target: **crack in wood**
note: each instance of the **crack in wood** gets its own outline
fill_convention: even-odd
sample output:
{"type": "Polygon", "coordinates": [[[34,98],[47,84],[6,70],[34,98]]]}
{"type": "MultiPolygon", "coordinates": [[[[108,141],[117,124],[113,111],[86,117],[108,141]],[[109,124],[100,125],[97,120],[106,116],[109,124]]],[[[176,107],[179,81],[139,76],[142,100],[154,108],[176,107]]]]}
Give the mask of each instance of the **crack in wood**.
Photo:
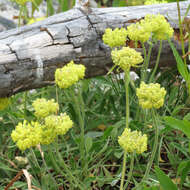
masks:
{"type": "Polygon", "coordinates": [[[53,45],[55,40],[53,36],[50,31],[49,31],[47,27],[40,27],[40,31],[44,31],[47,32],[47,33],[51,38],[53,42],[52,45],[53,45]]]}
{"type": "Polygon", "coordinates": [[[13,53],[16,57],[17,61],[21,61],[20,60],[18,56],[16,51],[12,49],[10,44],[6,44],[9,48],[12,54],[13,53]]]}
{"type": "Polygon", "coordinates": [[[65,25],[65,27],[68,31],[67,38],[70,44],[73,45],[73,48],[77,48],[79,47],[75,47],[74,43],[71,41],[70,32],[71,34],[70,28],[69,27],[65,25]]]}

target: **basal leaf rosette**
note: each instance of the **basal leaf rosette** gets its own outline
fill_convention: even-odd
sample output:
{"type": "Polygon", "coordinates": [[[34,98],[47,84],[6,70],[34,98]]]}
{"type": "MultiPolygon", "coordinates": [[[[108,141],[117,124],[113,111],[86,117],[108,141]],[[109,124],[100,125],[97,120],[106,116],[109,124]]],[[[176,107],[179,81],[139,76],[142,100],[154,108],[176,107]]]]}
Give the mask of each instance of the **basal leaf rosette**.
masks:
{"type": "Polygon", "coordinates": [[[35,113],[34,113],[36,117],[41,118],[43,118],[47,116],[52,114],[56,114],[58,112],[59,108],[59,104],[55,102],[55,100],[54,99],[48,100],[47,100],[44,98],[39,98],[35,100],[32,104],[33,108],[34,106],[35,113]]]}
{"type": "Polygon", "coordinates": [[[148,109],[155,108],[157,109],[163,106],[164,102],[164,98],[166,94],[166,90],[162,87],[161,89],[160,84],[156,83],[145,84],[143,81],[140,85],[140,88],[138,88],[137,87],[136,92],[139,102],[140,106],[144,109],[148,109]]]}
{"type": "Polygon", "coordinates": [[[118,137],[118,142],[122,148],[123,148],[125,152],[130,153],[136,152],[137,154],[141,154],[145,151],[147,150],[147,136],[146,134],[142,135],[142,133],[137,131],[131,131],[131,129],[127,128],[125,128],[125,129],[121,136],[118,137]]]}
{"type": "Polygon", "coordinates": [[[105,32],[103,36],[103,42],[112,48],[116,47],[125,46],[126,44],[127,32],[125,28],[120,28],[122,29],[117,28],[113,30],[109,28],[108,27],[105,31],[105,32]]]}
{"type": "Polygon", "coordinates": [[[9,98],[5,97],[7,98],[0,98],[0,111],[5,109],[7,107],[9,107],[7,106],[11,103],[10,102],[9,98]]]}
{"type": "Polygon", "coordinates": [[[23,151],[28,148],[34,147],[39,144],[40,144],[42,137],[42,125],[40,123],[36,122],[32,122],[30,123],[25,120],[24,121],[23,123],[19,122],[15,129],[15,130],[12,131],[11,136],[12,140],[15,142],[19,149],[23,151]]]}
{"type": "Polygon", "coordinates": [[[125,71],[129,71],[131,67],[137,67],[137,65],[143,62],[143,59],[140,52],[138,52],[135,50],[131,48],[127,47],[123,47],[122,49],[118,50],[113,50],[111,53],[112,59],[115,65],[119,66],[121,68],[125,71]]]}
{"type": "Polygon", "coordinates": [[[77,82],[81,79],[83,79],[85,75],[85,66],[80,64],[76,64],[72,61],[62,68],[58,69],[56,69],[55,76],[55,83],[61,88],[67,88],[71,86],[77,82]]]}

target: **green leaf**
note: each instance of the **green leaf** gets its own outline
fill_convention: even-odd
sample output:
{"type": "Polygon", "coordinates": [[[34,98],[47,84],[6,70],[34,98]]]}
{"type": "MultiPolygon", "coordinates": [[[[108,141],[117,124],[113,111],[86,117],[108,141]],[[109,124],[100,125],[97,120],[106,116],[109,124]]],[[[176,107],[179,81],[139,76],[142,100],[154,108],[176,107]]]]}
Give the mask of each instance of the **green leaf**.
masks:
{"type": "Polygon", "coordinates": [[[190,113],[189,113],[185,115],[183,119],[186,120],[190,121],[190,113]]]}
{"type": "Polygon", "coordinates": [[[171,117],[164,117],[164,119],[166,122],[166,124],[175,129],[177,129],[181,131],[189,138],[190,138],[190,122],[186,120],[181,120],[171,117]]]}
{"type": "Polygon", "coordinates": [[[161,186],[163,189],[164,190],[178,190],[177,187],[167,175],[161,170],[160,169],[159,167],[155,167],[155,169],[156,175],[159,181],[161,186]]]}
{"type": "Polygon", "coordinates": [[[36,1],[32,1],[32,18],[34,13],[36,10],[40,10],[38,9],[39,5],[44,1],[42,0],[34,0],[36,1]]]}
{"type": "Polygon", "coordinates": [[[172,50],[177,63],[177,67],[180,74],[181,74],[185,81],[188,81],[188,73],[189,75],[187,67],[183,61],[181,57],[173,44],[169,38],[168,37],[168,41],[172,50]]]}
{"type": "Polygon", "coordinates": [[[47,0],[47,16],[50,16],[54,14],[54,9],[52,0],[47,0]]]}
{"type": "Polygon", "coordinates": [[[17,170],[11,168],[2,163],[0,163],[0,169],[5,170],[12,171],[13,172],[17,172],[17,170]]]}
{"type": "Polygon", "coordinates": [[[157,186],[154,186],[150,187],[144,187],[143,190],[159,190],[159,187],[157,186]]]}
{"type": "Polygon", "coordinates": [[[190,169],[190,161],[183,161],[183,163],[182,161],[178,167],[177,174],[181,176],[180,184],[182,185],[184,182],[187,176],[190,169]]]}
{"type": "Polygon", "coordinates": [[[86,152],[88,153],[90,150],[92,146],[93,142],[91,137],[87,136],[85,139],[85,144],[86,152]]]}
{"type": "Polygon", "coordinates": [[[105,133],[101,132],[97,132],[99,131],[95,132],[97,131],[92,131],[88,132],[85,136],[93,138],[96,138],[101,136],[105,133]]]}

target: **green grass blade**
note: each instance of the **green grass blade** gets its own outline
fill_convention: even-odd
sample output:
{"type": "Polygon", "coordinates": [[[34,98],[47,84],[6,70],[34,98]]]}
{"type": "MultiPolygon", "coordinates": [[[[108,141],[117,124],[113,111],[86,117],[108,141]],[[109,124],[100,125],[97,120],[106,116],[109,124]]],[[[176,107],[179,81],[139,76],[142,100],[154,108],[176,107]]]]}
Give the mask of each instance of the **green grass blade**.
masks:
{"type": "Polygon", "coordinates": [[[161,186],[163,189],[164,190],[178,190],[177,186],[173,183],[171,179],[158,167],[155,167],[155,169],[156,175],[159,181],[161,186]]]}
{"type": "Polygon", "coordinates": [[[177,63],[177,67],[180,74],[181,74],[185,81],[188,81],[188,73],[189,75],[187,67],[183,61],[181,57],[176,49],[174,45],[168,37],[168,41],[172,50],[177,63]]]}

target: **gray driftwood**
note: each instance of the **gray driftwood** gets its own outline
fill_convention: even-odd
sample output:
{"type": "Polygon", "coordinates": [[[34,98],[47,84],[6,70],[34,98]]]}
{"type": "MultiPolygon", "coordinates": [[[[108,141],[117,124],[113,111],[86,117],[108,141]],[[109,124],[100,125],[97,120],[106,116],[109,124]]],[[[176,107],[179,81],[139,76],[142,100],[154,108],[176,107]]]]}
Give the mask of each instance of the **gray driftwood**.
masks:
{"type": "MultiPolygon", "coordinates": [[[[112,62],[110,56],[110,49],[103,44],[102,39],[102,35],[105,29],[109,27],[113,28],[120,27],[126,27],[131,24],[131,20],[143,18],[147,14],[155,14],[159,13],[167,17],[173,27],[178,29],[177,22],[177,14],[176,3],[169,4],[163,4],[147,6],[141,6],[118,8],[85,9],[75,8],[64,13],[58,14],[48,18],[46,20],[30,25],[0,33],[0,97],[9,96],[21,91],[37,88],[52,84],[54,80],[54,72],[56,68],[61,67],[73,59],[77,63],[84,64],[87,68],[86,76],[91,77],[99,75],[104,75],[112,65],[112,62]]],[[[161,66],[167,66],[175,63],[172,53],[167,42],[165,42],[161,60],[161,66]]],[[[181,14],[184,15],[190,1],[180,3],[181,9],[181,14]]],[[[180,49],[180,45],[176,42],[178,49],[180,49]]],[[[154,60],[154,55],[151,59],[154,60]]]]}

